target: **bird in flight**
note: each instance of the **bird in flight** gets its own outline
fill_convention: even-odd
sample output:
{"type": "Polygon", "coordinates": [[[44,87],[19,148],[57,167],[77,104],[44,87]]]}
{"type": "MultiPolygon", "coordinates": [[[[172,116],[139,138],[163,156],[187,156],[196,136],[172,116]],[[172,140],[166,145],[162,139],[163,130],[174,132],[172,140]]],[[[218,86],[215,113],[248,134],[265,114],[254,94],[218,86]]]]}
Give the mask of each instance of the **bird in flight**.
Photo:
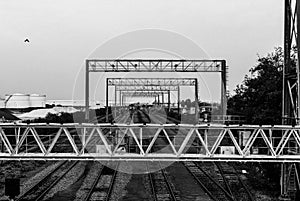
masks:
{"type": "Polygon", "coordinates": [[[28,42],[29,43],[30,42],[28,38],[27,37],[24,41],[24,42],[28,42]]]}

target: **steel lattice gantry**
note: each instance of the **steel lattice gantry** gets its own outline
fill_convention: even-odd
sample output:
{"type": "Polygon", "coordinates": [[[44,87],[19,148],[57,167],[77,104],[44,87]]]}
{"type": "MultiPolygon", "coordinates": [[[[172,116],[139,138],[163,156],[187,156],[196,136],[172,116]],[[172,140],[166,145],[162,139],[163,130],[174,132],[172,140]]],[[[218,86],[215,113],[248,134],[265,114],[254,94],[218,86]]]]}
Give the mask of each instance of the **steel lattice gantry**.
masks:
{"type": "Polygon", "coordinates": [[[121,95],[120,97],[120,101],[122,102],[120,105],[124,105],[123,103],[124,99],[128,97],[154,97],[157,102],[158,100],[158,105],[160,102],[159,96],[165,97],[164,96],[164,94],[168,95],[168,108],[170,108],[170,90],[162,91],[155,91],[149,90],[151,91],[120,91],[121,95]],[[157,97],[157,101],[156,99],[157,97]]]}
{"type": "Polygon", "coordinates": [[[166,90],[174,91],[178,91],[179,87],[180,86],[162,86],[164,85],[158,86],[153,86],[149,85],[143,86],[128,86],[116,85],[115,87],[116,91],[168,91],[166,90]]]}
{"type": "Polygon", "coordinates": [[[196,84],[197,79],[195,78],[108,78],[108,84],[114,86],[112,85],[123,86],[169,86],[195,86],[196,84]]]}
{"type": "Polygon", "coordinates": [[[85,95],[86,119],[89,120],[89,73],[98,72],[162,72],[206,72],[221,73],[221,103],[223,114],[227,113],[226,112],[226,60],[182,60],[174,59],[170,60],[156,59],[102,59],[104,60],[96,59],[86,59],[86,84],[85,95]]]}
{"type": "MultiPolygon", "coordinates": [[[[300,39],[297,35],[297,30],[300,30],[300,25],[297,20],[300,16],[300,2],[293,0],[285,0],[285,18],[284,25],[285,29],[284,38],[284,57],[283,80],[283,106],[282,115],[284,124],[299,124],[300,106],[299,96],[300,92],[299,81],[299,66],[300,60],[298,59],[300,54],[299,49],[299,45],[300,39]],[[292,49],[295,48],[297,54],[292,56],[296,58],[296,63],[291,59],[292,49]]],[[[295,54],[295,52],[292,53],[295,54]]]]}
{"type": "Polygon", "coordinates": [[[117,60],[119,59],[111,60],[88,59],[86,62],[89,71],[92,72],[220,72],[224,71],[225,65],[225,60],[180,60],[176,59],[172,60],[154,59],[125,59],[117,60]]]}
{"type": "MultiPolygon", "coordinates": [[[[282,112],[282,123],[286,125],[296,124],[299,125],[300,123],[300,74],[299,69],[300,59],[300,39],[298,36],[298,30],[300,30],[300,24],[298,20],[300,17],[300,4],[299,0],[285,0],[284,11],[284,64],[283,69],[282,112]]],[[[293,176],[299,167],[299,164],[288,165],[286,164],[282,164],[281,173],[281,196],[283,200],[293,196],[289,190],[289,189],[294,188],[292,182],[289,182],[294,180],[293,176]]]]}
{"type": "Polygon", "coordinates": [[[155,97],[161,94],[162,93],[167,93],[167,91],[160,91],[162,92],[158,91],[136,91],[130,92],[132,91],[128,91],[126,92],[122,92],[122,95],[126,96],[137,97],[155,97]]]}
{"type": "MultiPolygon", "coordinates": [[[[116,99],[117,93],[118,91],[120,94],[120,105],[123,106],[124,106],[124,98],[127,97],[150,97],[150,95],[152,95],[156,94],[156,96],[151,96],[157,98],[159,103],[160,97],[161,96],[162,103],[164,103],[163,101],[164,97],[164,93],[168,95],[168,102],[170,103],[170,95],[172,91],[176,91],[178,95],[179,98],[180,96],[179,97],[180,90],[179,92],[179,87],[169,86],[154,86],[156,87],[148,86],[144,86],[146,87],[140,86],[116,86],[115,89],[115,106],[117,101],[116,99]]],[[[169,103],[168,106],[169,110],[170,109],[170,105],[169,103]]],[[[179,108],[179,103],[178,106],[179,108]]]]}
{"type": "MultiPolygon", "coordinates": [[[[115,86],[115,92],[120,91],[120,93],[124,91],[159,91],[163,92],[164,91],[168,92],[168,107],[170,107],[170,91],[177,91],[178,104],[178,108],[179,108],[180,100],[180,87],[183,86],[194,86],[195,88],[195,100],[197,103],[198,99],[198,80],[195,78],[107,78],[107,86],[106,90],[108,91],[108,86],[115,86]]],[[[115,104],[116,102],[116,98],[117,94],[115,94],[115,104]]],[[[107,107],[108,106],[108,102],[106,102],[107,107]]],[[[159,93],[162,94],[163,97],[163,93],[159,93]]],[[[159,95],[158,98],[159,100],[159,95]]]]}

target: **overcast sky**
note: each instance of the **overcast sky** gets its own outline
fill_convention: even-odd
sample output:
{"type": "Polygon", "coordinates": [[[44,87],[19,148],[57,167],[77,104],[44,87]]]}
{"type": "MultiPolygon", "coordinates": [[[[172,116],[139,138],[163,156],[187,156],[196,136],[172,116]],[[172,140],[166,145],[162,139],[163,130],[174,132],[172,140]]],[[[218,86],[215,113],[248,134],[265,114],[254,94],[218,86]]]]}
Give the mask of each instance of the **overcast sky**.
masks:
{"type": "Polygon", "coordinates": [[[180,34],[195,42],[200,47],[213,59],[226,59],[229,67],[229,88],[231,92],[243,79],[249,68],[256,64],[257,54],[263,56],[272,51],[275,46],[282,46],[283,36],[283,0],[94,0],[84,0],[80,1],[70,0],[28,0],[24,1],[10,0],[0,0],[0,23],[1,27],[0,36],[0,98],[9,93],[38,93],[47,94],[48,99],[71,99],[72,97],[75,79],[84,61],[97,47],[115,36],[135,30],[150,28],[166,30],[180,34]],[[24,43],[25,38],[29,39],[31,43],[24,43]]]}

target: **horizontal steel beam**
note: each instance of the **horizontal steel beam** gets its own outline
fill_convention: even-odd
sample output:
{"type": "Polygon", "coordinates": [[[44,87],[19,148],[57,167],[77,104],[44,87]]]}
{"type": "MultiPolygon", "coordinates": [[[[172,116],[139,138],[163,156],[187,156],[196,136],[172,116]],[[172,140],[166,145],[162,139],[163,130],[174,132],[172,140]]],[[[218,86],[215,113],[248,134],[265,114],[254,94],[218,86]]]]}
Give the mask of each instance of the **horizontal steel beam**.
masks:
{"type": "Polygon", "coordinates": [[[170,128],[177,128],[181,127],[183,128],[216,129],[222,129],[226,128],[233,129],[256,129],[260,128],[265,129],[279,130],[294,129],[298,130],[300,129],[300,125],[290,126],[292,125],[237,125],[239,124],[234,125],[212,124],[195,124],[197,125],[189,124],[146,124],[148,125],[140,124],[119,124],[101,123],[97,124],[91,123],[66,123],[62,124],[58,123],[28,123],[30,124],[24,123],[15,122],[13,123],[0,123],[0,128],[20,128],[18,127],[25,128],[29,127],[40,128],[93,128],[97,127],[104,128],[114,128],[118,127],[127,128],[131,127],[135,128],[142,127],[150,127],[159,128],[163,127],[170,128]]]}
{"type": "Polygon", "coordinates": [[[133,161],[139,162],[137,161],[171,161],[175,162],[186,161],[211,162],[257,162],[262,163],[260,162],[273,163],[299,163],[300,157],[282,157],[274,158],[266,156],[258,156],[257,158],[249,157],[236,157],[220,155],[216,155],[213,157],[208,157],[204,155],[199,155],[197,158],[195,155],[187,156],[189,155],[178,157],[170,154],[160,155],[154,154],[156,155],[149,155],[145,157],[144,156],[128,154],[118,154],[113,157],[108,155],[86,154],[77,155],[72,153],[66,154],[49,154],[46,156],[42,154],[20,154],[17,156],[13,156],[6,154],[0,153],[0,160],[47,160],[51,161],[64,160],[69,160],[92,161],[122,161],[126,162],[133,161]]]}
{"type": "Polygon", "coordinates": [[[122,92],[122,95],[129,97],[155,97],[162,94],[167,94],[170,92],[168,91],[125,91],[127,92],[122,92]]]}
{"type": "Polygon", "coordinates": [[[148,85],[144,86],[129,86],[117,85],[115,86],[116,91],[178,91],[179,87],[180,86],[170,86],[172,85],[168,86],[146,86],[148,85]]]}
{"type": "Polygon", "coordinates": [[[89,72],[222,72],[224,68],[221,66],[225,64],[225,60],[171,60],[153,59],[149,60],[143,59],[134,59],[130,60],[126,59],[106,59],[102,60],[98,59],[87,59],[86,62],[89,72]]]}
{"type": "Polygon", "coordinates": [[[173,85],[180,86],[195,86],[196,84],[196,78],[107,78],[108,82],[107,82],[109,86],[155,86],[175,86],[173,85]]]}

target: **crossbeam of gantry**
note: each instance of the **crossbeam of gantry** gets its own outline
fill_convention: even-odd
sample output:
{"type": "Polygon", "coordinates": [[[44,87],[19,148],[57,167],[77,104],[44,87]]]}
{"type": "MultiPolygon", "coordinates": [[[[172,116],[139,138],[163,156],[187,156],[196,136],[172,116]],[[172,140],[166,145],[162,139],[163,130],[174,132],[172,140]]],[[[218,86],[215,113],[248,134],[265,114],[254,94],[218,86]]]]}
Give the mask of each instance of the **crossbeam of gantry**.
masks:
{"type": "Polygon", "coordinates": [[[168,91],[125,91],[127,92],[122,92],[123,97],[124,96],[135,97],[158,97],[156,96],[163,94],[161,93],[168,94],[168,91]]]}
{"type": "MultiPolygon", "coordinates": [[[[125,92],[131,92],[136,94],[140,92],[140,93],[145,92],[150,92],[158,94],[157,97],[159,100],[159,96],[162,95],[162,100],[163,98],[163,94],[167,93],[168,95],[168,102],[170,102],[170,93],[173,92],[177,92],[178,102],[178,106],[179,108],[180,96],[180,87],[178,86],[166,85],[168,86],[157,85],[153,86],[149,85],[150,86],[145,85],[145,86],[140,85],[134,86],[136,85],[124,85],[126,86],[120,85],[114,85],[115,89],[115,106],[117,102],[117,95],[119,92],[120,105],[123,105],[123,95],[121,95],[125,92]]],[[[106,90],[106,97],[108,97],[108,86],[106,90]]],[[[106,98],[106,105],[108,108],[108,98],[106,98]]],[[[197,88],[195,84],[196,89],[195,90],[195,95],[197,92],[197,88]]],[[[195,99],[198,99],[198,96],[195,96],[195,99]]],[[[140,96],[133,96],[136,97],[142,97],[140,96]]],[[[170,108],[170,103],[168,103],[168,104],[170,108]]]]}
{"type": "Polygon", "coordinates": [[[162,86],[164,85],[158,86],[137,86],[131,85],[133,86],[129,86],[117,85],[119,86],[115,86],[115,90],[118,91],[178,91],[179,87],[180,86],[162,86]]]}
{"type": "Polygon", "coordinates": [[[111,86],[195,86],[197,81],[197,79],[195,78],[107,78],[108,80],[108,85],[111,86]]]}
{"type": "Polygon", "coordinates": [[[225,69],[222,69],[225,63],[225,60],[179,60],[173,59],[175,60],[153,59],[124,59],[120,60],[116,59],[111,59],[113,60],[107,59],[102,60],[100,59],[87,59],[86,62],[89,72],[221,72],[225,69]]]}
{"type": "MultiPolygon", "coordinates": [[[[177,95],[178,101],[177,99],[178,110],[179,112],[180,96],[180,87],[185,86],[191,86],[195,88],[195,101],[198,102],[198,82],[197,78],[106,78],[106,97],[108,97],[108,86],[115,86],[115,106],[117,102],[117,92],[120,92],[120,106],[124,102],[121,93],[125,91],[168,91],[168,107],[170,110],[170,91],[177,91],[177,95]]],[[[106,105],[108,108],[108,98],[106,98],[106,105]]],[[[164,102],[163,100],[164,98],[162,93],[162,103],[164,102]]],[[[157,97],[159,101],[159,94],[157,97]]]]}
{"type": "Polygon", "coordinates": [[[90,123],[80,124],[52,124],[34,123],[30,124],[10,123],[2,123],[0,126],[0,144],[1,148],[0,157],[1,160],[99,160],[122,161],[233,161],[256,162],[300,162],[300,157],[299,150],[296,149],[292,152],[290,145],[295,144],[300,147],[300,126],[284,126],[278,125],[270,126],[248,125],[239,126],[235,125],[228,126],[208,124],[209,125],[165,124],[136,124],[132,125],[122,124],[94,124],[90,123]],[[119,148],[123,146],[123,138],[130,138],[129,143],[137,149],[126,148],[126,152],[119,152],[119,148]],[[103,151],[97,151],[96,146],[101,146],[103,151]]]}
{"type": "Polygon", "coordinates": [[[202,60],[192,59],[188,60],[180,59],[86,59],[86,71],[85,102],[86,120],[90,119],[89,118],[89,73],[96,72],[109,72],[113,73],[122,72],[182,72],[197,72],[208,73],[206,72],[215,73],[221,73],[221,101],[222,113],[225,114],[226,112],[226,88],[227,84],[226,77],[226,60],[202,60]]]}
{"type": "MultiPolygon", "coordinates": [[[[167,94],[168,100],[168,109],[170,109],[171,101],[171,92],[177,92],[177,101],[178,107],[179,109],[180,99],[180,90],[179,86],[115,86],[115,106],[117,102],[117,93],[119,93],[120,105],[123,106],[124,104],[124,99],[122,98],[133,97],[150,97],[149,95],[153,96],[151,97],[156,97],[159,103],[160,103],[160,95],[161,97],[162,103],[164,103],[164,94],[167,94]]],[[[195,100],[199,97],[195,96],[195,100]]],[[[107,106],[108,105],[108,101],[106,101],[107,106]]]]}
{"type": "Polygon", "coordinates": [[[161,103],[164,104],[164,95],[166,95],[168,100],[167,102],[168,110],[170,110],[171,102],[171,93],[170,95],[171,90],[161,90],[163,91],[155,90],[152,90],[148,91],[120,91],[120,105],[124,105],[124,98],[126,101],[126,98],[131,97],[155,97],[155,102],[157,101],[158,104],[160,104],[160,99],[161,101],[161,103]],[[161,95],[161,100],[160,98],[161,95]]]}

